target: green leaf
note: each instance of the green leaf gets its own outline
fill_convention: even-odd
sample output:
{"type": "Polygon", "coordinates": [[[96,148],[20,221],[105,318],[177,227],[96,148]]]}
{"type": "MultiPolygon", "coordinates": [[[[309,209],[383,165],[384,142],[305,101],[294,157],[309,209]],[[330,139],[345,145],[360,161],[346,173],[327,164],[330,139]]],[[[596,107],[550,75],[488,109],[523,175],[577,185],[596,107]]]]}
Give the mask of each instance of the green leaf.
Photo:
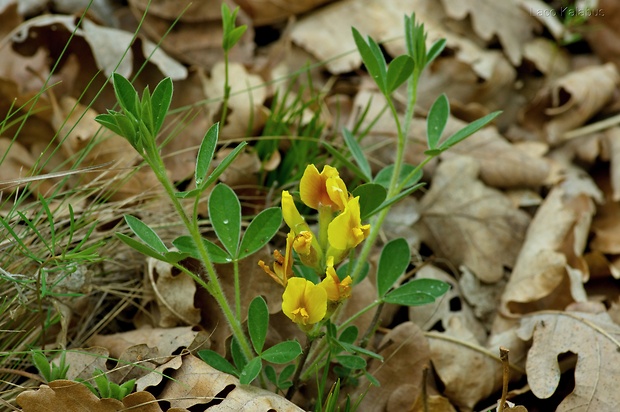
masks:
{"type": "Polygon", "coordinates": [[[445,94],[441,94],[436,100],[431,107],[427,117],[427,141],[429,149],[435,149],[444,130],[448,120],[450,112],[449,100],[445,94]]]}
{"type": "Polygon", "coordinates": [[[371,374],[366,371],[364,371],[364,374],[365,376],[371,384],[377,387],[379,387],[381,386],[379,381],[371,374]]]}
{"type": "Polygon", "coordinates": [[[294,370],[295,372],[296,367],[294,364],[290,364],[285,367],[281,372],[278,380],[280,384],[284,383],[286,380],[293,376],[294,370]]]}
{"type": "Polygon", "coordinates": [[[95,369],[93,379],[96,385],[99,392],[101,398],[106,398],[110,397],[110,382],[104,372],[99,369],[95,369]]]}
{"type": "Polygon", "coordinates": [[[346,144],[353,157],[359,166],[360,170],[364,176],[364,181],[368,182],[372,181],[371,169],[362,149],[359,144],[357,140],[348,129],[344,128],[343,131],[343,136],[346,144]]]}
{"type": "Polygon", "coordinates": [[[137,92],[131,83],[123,76],[117,73],[113,73],[113,85],[118,102],[121,107],[127,114],[131,114],[134,118],[138,118],[140,114],[138,108],[139,100],[137,92]]]}
{"type": "Polygon", "coordinates": [[[153,92],[152,97],[153,128],[153,134],[157,135],[160,131],[170,107],[173,94],[173,83],[170,77],[166,77],[158,84],[153,92]]]}
{"type": "Polygon", "coordinates": [[[383,361],[383,357],[380,355],[376,353],[361,347],[351,344],[344,342],[340,342],[340,344],[344,349],[345,350],[350,353],[358,353],[378,360],[383,361]]]}
{"type": "Polygon", "coordinates": [[[357,327],[353,325],[349,326],[341,333],[339,337],[339,341],[342,343],[346,343],[353,344],[357,338],[359,333],[357,327]]]}
{"type": "Polygon", "coordinates": [[[277,386],[278,384],[278,380],[276,372],[272,365],[266,365],[263,369],[266,376],[268,380],[272,383],[277,386]]]}
{"type": "Polygon", "coordinates": [[[199,190],[202,190],[210,185],[216,181],[219,177],[234,160],[240,153],[247,144],[247,142],[242,142],[225,157],[209,176],[207,180],[202,183],[199,190]]]}
{"type": "Polygon", "coordinates": [[[155,250],[141,242],[138,241],[124,234],[120,233],[115,233],[116,236],[124,243],[141,253],[147,256],[152,257],[159,260],[165,261],[163,254],[159,253],[155,250]]]}
{"type": "Polygon", "coordinates": [[[387,89],[388,93],[392,93],[410,77],[414,69],[414,61],[409,55],[400,55],[393,60],[389,65],[387,72],[387,89]]]}
{"type": "Polygon", "coordinates": [[[238,370],[242,370],[247,364],[247,359],[237,339],[233,336],[231,339],[230,350],[233,361],[238,370]]]}
{"type": "Polygon", "coordinates": [[[36,350],[32,350],[31,354],[33,362],[39,372],[47,382],[52,381],[52,367],[50,363],[44,354],[40,351],[36,350]]]}
{"type": "Polygon", "coordinates": [[[374,210],[382,204],[387,195],[387,191],[382,185],[374,183],[368,183],[359,186],[353,190],[352,195],[355,197],[360,196],[360,216],[362,220],[367,219],[374,210]]]}
{"type": "Polygon", "coordinates": [[[167,262],[172,264],[177,263],[186,258],[190,256],[190,254],[189,253],[173,251],[170,251],[163,254],[163,260],[167,262]]]}
{"type": "MultiPolygon", "coordinates": [[[[386,85],[385,63],[383,59],[378,59],[369,45],[360,34],[356,28],[352,27],[352,31],[355,43],[363,62],[369,73],[371,75],[381,91],[385,94],[387,90],[386,85]],[[381,66],[383,63],[383,70],[381,70],[381,66]]],[[[369,40],[372,44],[372,41],[369,37],[369,40]]]]}
{"type": "Polygon", "coordinates": [[[272,207],[264,210],[255,217],[250,223],[244,233],[239,249],[239,253],[236,259],[242,259],[256,252],[268,243],[276,234],[282,223],[282,213],[280,207],[272,207]]]}
{"type": "Polygon", "coordinates": [[[409,246],[405,239],[400,238],[389,241],[383,248],[379,260],[377,271],[377,290],[379,298],[383,297],[396,282],[400,276],[404,274],[410,262],[411,254],[409,246]]]}
{"type": "Polygon", "coordinates": [[[135,235],[139,238],[146,244],[156,251],[162,254],[168,252],[168,249],[163,242],[155,232],[147,225],[140,220],[133,216],[129,215],[123,215],[126,222],[135,235]]]}
{"type": "MultiPolygon", "coordinates": [[[[375,177],[374,182],[383,186],[387,189],[389,189],[389,185],[391,180],[394,168],[394,165],[389,165],[379,171],[375,177]]],[[[416,167],[412,165],[404,163],[401,168],[397,184],[400,185],[407,177],[416,167]]],[[[409,178],[403,188],[409,187],[415,184],[421,179],[422,175],[422,171],[420,169],[413,177],[409,178]]]]}
{"type": "Polygon", "coordinates": [[[336,355],[335,358],[341,365],[345,367],[353,370],[360,369],[365,369],[367,364],[365,360],[359,356],[353,355],[336,355]]]}
{"type": "Polygon", "coordinates": [[[374,215],[385,208],[401,200],[420,188],[426,184],[424,183],[420,183],[407,189],[395,196],[385,201],[376,209],[369,214],[369,217],[374,215]]]}
{"type": "Polygon", "coordinates": [[[448,291],[450,287],[450,285],[444,282],[432,279],[415,279],[403,285],[387,294],[383,299],[384,302],[409,306],[415,306],[422,305],[434,302],[436,298],[440,297],[448,291]]]}
{"type": "Polygon", "coordinates": [[[251,301],[248,311],[248,329],[251,340],[256,353],[261,354],[267,334],[269,319],[268,307],[265,301],[261,296],[257,296],[251,301]]]}
{"type": "Polygon", "coordinates": [[[119,135],[125,137],[123,132],[119,126],[115,118],[117,116],[123,116],[119,114],[100,114],[95,117],[95,121],[97,122],[106,128],[119,135]]]}
{"type": "Polygon", "coordinates": [[[226,38],[226,40],[223,48],[227,50],[229,50],[233,48],[237,43],[246,31],[247,30],[247,26],[245,25],[241,25],[230,31],[226,38]]]}
{"type": "Polygon", "coordinates": [[[214,351],[206,349],[197,351],[198,356],[206,363],[212,367],[222,372],[230,374],[234,376],[239,377],[239,373],[235,367],[227,360],[218,353],[214,351]]]}
{"type": "Polygon", "coordinates": [[[440,147],[442,151],[447,149],[453,146],[471,135],[489,123],[503,112],[499,111],[496,111],[474,121],[466,126],[444,141],[440,147]]]}
{"type": "MultiPolygon", "coordinates": [[[[224,264],[232,262],[232,257],[225,251],[213,242],[203,238],[202,241],[206,249],[212,263],[224,264]]],[[[190,236],[181,236],[172,241],[173,245],[182,252],[187,253],[192,257],[202,262],[202,258],[198,249],[193,240],[190,236]]]]}
{"type": "Polygon", "coordinates": [[[434,42],[433,44],[428,51],[426,57],[426,65],[428,65],[438,56],[439,56],[445,47],[447,42],[446,39],[442,38],[434,42]]]}
{"type": "Polygon", "coordinates": [[[151,98],[148,86],[147,86],[144,91],[142,95],[142,100],[140,106],[141,111],[140,116],[140,120],[147,128],[151,135],[155,136],[153,118],[153,114],[151,102],[151,98]]]}
{"type": "Polygon", "coordinates": [[[257,378],[260,373],[262,366],[262,361],[260,357],[256,357],[249,361],[242,370],[239,376],[240,383],[244,385],[248,385],[257,378]]]}
{"type": "Polygon", "coordinates": [[[209,215],[211,223],[218,238],[231,256],[237,256],[239,244],[241,227],[241,208],[239,200],[236,194],[231,188],[220,182],[213,190],[210,195],[208,203],[209,215]]]}
{"type": "Polygon", "coordinates": [[[195,176],[196,186],[199,187],[206,176],[213,158],[218,140],[219,132],[219,123],[216,123],[211,126],[205,135],[198,151],[195,169],[195,176]]]}
{"type": "Polygon", "coordinates": [[[277,344],[266,350],[260,355],[262,359],[269,362],[279,364],[284,364],[292,361],[298,357],[302,353],[302,349],[300,344],[296,341],[285,341],[277,344]]]}

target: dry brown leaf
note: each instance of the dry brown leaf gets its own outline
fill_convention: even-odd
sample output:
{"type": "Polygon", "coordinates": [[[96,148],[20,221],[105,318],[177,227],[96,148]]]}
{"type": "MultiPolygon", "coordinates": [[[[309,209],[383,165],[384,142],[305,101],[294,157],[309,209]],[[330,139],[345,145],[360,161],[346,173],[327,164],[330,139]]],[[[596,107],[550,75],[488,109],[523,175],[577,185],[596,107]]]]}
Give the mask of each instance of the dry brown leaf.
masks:
{"type": "MultiPolygon", "coordinates": [[[[218,1],[162,0],[150,1],[146,0],[129,0],[132,15],[139,21],[145,16],[142,28],[154,42],[161,42],[161,47],[172,56],[182,62],[204,68],[210,68],[217,62],[223,60],[222,37],[223,32],[220,9],[221,3],[227,3],[233,10],[236,6],[232,0],[218,1]],[[171,26],[175,29],[170,31],[171,26]]],[[[249,28],[236,45],[230,52],[230,57],[233,61],[241,63],[251,63],[255,46],[253,39],[254,33],[252,22],[243,9],[237,15],[237,25],[245,24],[249,28]]]]}
{"type": "Polygon", "coordinates": [[[137,345],[145,344],[152,348],[157,348],[160,356],[170,356],[181,348],[187,348],[191,350],[204,346],[207,338],[205,333],[192,330],[192,326],[183,326],[174,328],[143,328],[115,334],[105,335],[96,335],[88,341],[89,345],[104,347],[108,350],[111,357],[116,358],[120,358],[124,352],[137,345]]]}
{"type": "Polygon", "coordinates": [[[265,25],[275,23],[286,19],[291,16],[304,13],[312,10],[326,3],[331,2],[335,0],[298,0],[290,2],[284,2],[277,0],[235,0],[244,11],[250,15],[255,25],[265,25]]]}
{"type": "Polygon", "coordinates": [[[430,189],[421,200],[422,217],[416,225],[424,242],[428,244],[438,256],[449,259],[455,266],[465,265],[481,280],[488,283],[498,282],[503,276],[505,267],[513,267],[529,221],[527,214],[515,208],[507,197],[497,190],[487,187],[477,179],[479,168],[475,160],[465,157],[455,157],[441,163],[437,169],[430,189]]]}
{"type": "Polygon", "coordinates": [[[0,169],[0,190],[4,190],[8,188],[16,188],[21,186],[18,182],[19,179],[30,175],[31,169],[35,163],[35,159],[31,155],[29,151],[18,142],[8,138],[0,137],[0,153],[2,153],[3,158],[0,169]]]}
{"type": "Polygon", "coordinates": [[[585,300],[585,295],[582,284],[587,278],[588,271],[582,253],[585,247],[592,217],[595,209],[590,190],[598,190],[590,179],[580,179],[575,177],[568,179],[559,186],[553,188],[537,212],[528,229],[526,237],[502,298],[501,312],[506,315],[531,312],[540,307],[562,309],[573,300],[585,300]]]}
{"type": "MultiPolygon", "coordinates": [[[[266,95],[265,87],[260,87],[264,82],[260,76],[248,72],[242,64],[233,63],[228,66],[229,76],[230,97],[228,103],[229,110],[226,125],[221,126],[220,138],[237,138],[246,136],[248,132],[252,133],[260,129],[266,119],[262,108],[266,95]]],[[[210,98],[218,98],[223,96],[224,84],[226,72],[224,62],[215,64],[210,74],[210,78],[204,80],[204,94],[210,98]]],[[[216,113],[221,105],[219,101],[210,105],[211,113],[216,113]]]]}
{"type": "MultiPolygon", "coordinates": [[[[502,366],[497,351],[500,345],[510,349],[512,365],[518,365],[524,360],[526,352],[525,344],[511,331],[501,334],[492,336],[484,347],[475,337],[462,322],[460,318],[453,317],[445,333],[427,332],[431,348],[433,365],[438,376],[445,386],[444,394],[463,412],[472,411],[474,406],[481,400],[485,399],[502,386],[502,366]]],[[[510,378],[517,379],[520,374],[513,370],[510,378]]]]}
{"type": "Polygon", "coordinates": [[[451,285],[450,290],[444,295],[430,304],[409,307],[409,320],[415,323],[422,329],[427,331],[435,327],[439,321],[442,327],[445,331],[449,328],[451,318],[458,317],[461,323],[465,324],[479,342],[484,342],[487,337],[486,330],[476,317],[467,301],[463,299],[462,292],[456,279],[434,266],[430,265],[425,265],[416,272],[415,279],[436,279],[447,283],[451,285]]]}
{"type": "Polygon", "coordinates": [[[620,404],[620,391],[618,391],[616,378],[620,373],[620,327],[612,321],[606,313],[594,314],[574,312],[547,312],[523,317],[517,334],[524,340],[534,339],[529,353],[526,366],[529,385],[534,395],[542,399],[548,398],[555,392],[559,382],[561,373],[558,363],[558,356],[570,352],[577,354],[578,358],[575,370],[575,386],[573,392],[566,397],[555,411],[561,412],[570,411],[582,411],[615,412],[620,404]]]}
{"type": "MultiPolygon", "coordinates": [[[[465,155],[476,159],[480,165],[480,179],[487,185],[499,188],[524,187],[537,187],[545,183],[550,171],[550,164],[548,160],[541,157],[534,156],[510,142],[500,135],[495,127],[486,127],[444,153],[441,157],[448,158],[460,155],[465,155]]],[[[451,116],[445,131],[445,136],[450,136],[466,126],[466,123],[451,116]]]]}
{"type": "Polygon", "coordinates": [[[598,0],[598,7],[594,8],[595,13],[587,19],[583,32],[584,37],[592,49],[601,60],[614,63],[620,69],[620,4],[614,0],[598,0]]]}
{"type": "Polygon", "coordinates": [[[186,274],[181,273],[170,264],[150,257],[147,257],[147,273],[150,286],[152,289],[159,307],[159,326],[164,328],[176,326],[180,324],[191,325],[197,325],[200,321],[200,310],[194,306],[194,297],[197,287],[194,280],[186,274]]]}
{"type": "Polygon", "coordinates": [[[604,254],[620,254],[620,204],[614,199],[615,193],[612,192],[611,183],[607,176],[598,176],[597,181],[597,186],[601,189],[605,196],[605,201],[597,206],[596,214],[593,219],[591,229],[593,236],[589,246],[592,250],[600,252],[604,254]]]}
{"type": "Polygon", "coordinates": [[[536,98],[524,111],[522,115],[522,123],[527,128],[538,133],[551,144],[559,144],[563,139],[564,133],[582,125],[600,110],[611,98],[620,79],[617,68],[609,63],[604,65],[587,67],[570,73],[556,80],[540,91],[536,98]]]}
{"type": "Polygon", "coordinates": [[[456,412],[456,410],[447,398],[439,395],[428,395],[426,409],[422,398],[423,397],[419,396],[412,408],[409,412],[456,412]]]}
{"type": "Polygon", "coordinates": [[[515,0],[511,0],[498,2],[486,0],[473,0],[454,2],[442,0],[446,14],[452,18],[460,20],[464,19],[469,15],[473,28],[482,39],[488,42],[496,35],[502,44],[504,52],[515,66],[520,65],[523,52],[522,48],[533,37],[533,32],[540,30],[540,24],[534,17],[521,8],[519,2],[515,0]]]}
{"type": "Polygon", "coordinates": [[[605,132],[605,136],[609,153],[610,169],[610,176],[612,192],[611,199],[615,202],[620,201],[620,127],[613,127],[605,132]]]}
{"type": "Polygon", "coordinates": [[[20,393],[17,397],[17,402],[24,412],[117,412],[130,407],[132,411],[141,412],[162,412],[152,394],[145,392],[139,392],[129,395],[121,401],[110,398],[101,399],[96,396],[83,384],[67,380],[55,380],[46,385],[41,385],[38,390],[30,390],[20,393]]]}
{"type": "MultiPolygon", "coordinates": [[[[76,36],[81,37],[89,44],[98,68],[109,77],[114,71],[128,78],[133,73],[133,51],[129,46],[133,38],[133,33],[111,28],[99,26],[88,20],[83,20],[80,29],[76,28],[76,21],[73,16],[49,15],[29,20],[21,24],[12,37],[14,48],[18,50],[32,47],[29,43],[34,38],[38,38],[36,48],[42,45],[40,39],[45,37],[43,33],[37,34],[33,33],[48,30],[53,31],[63,29],[70,33],[74,31],[76,36]],[[128,48],[129,52],[125,55],[128,48]]],[[[187,75],[187,69],[179,63],[173,60],[153,43],[143,38],[141,44],[143,57],[150,56],[150,61],[157,66],[164,75],[169,76],[173,79],[184,79],[187,75]]],[[[50,40],[54,37],[46,36],[50,40]]]]}
{"type": "MultiPolygon", "coordinates": [[[[382,350],[378,353],[385,358],[383,363],[373,361],[367,372],[373,375],[382,385],[378,387],[373,385],[369,387],[362,404],[364,411],[379,411],[398,412],[409,409],[420,394],[423,374],[423,367],[429,365],[430,358],[430,352],[427,341],[419,328],[411,322],[404,322],[397,326],[384,337],[379,345],[382,350]]],[[[367,389],[367,385],[361,384],[358,389],[362,392],[367,389]]]]}
{"type": "Polygon", "coordinates": [[[218,404],[209,407],[209,412],[240,411],[254,412],[270,410],[276,412],[303,411],[299,407],[274,393],[252,386],[240,384],[238,379],[213,368],[203,361],[191,355],[185,355],[183,359],[183,365],[171,374],[172,380],[168,382],[161,394],[161,398],[169,401],[172,407],[183,408],[188,408],[192,406],[206,404],[216,399],[221,400],[218,404]]]}

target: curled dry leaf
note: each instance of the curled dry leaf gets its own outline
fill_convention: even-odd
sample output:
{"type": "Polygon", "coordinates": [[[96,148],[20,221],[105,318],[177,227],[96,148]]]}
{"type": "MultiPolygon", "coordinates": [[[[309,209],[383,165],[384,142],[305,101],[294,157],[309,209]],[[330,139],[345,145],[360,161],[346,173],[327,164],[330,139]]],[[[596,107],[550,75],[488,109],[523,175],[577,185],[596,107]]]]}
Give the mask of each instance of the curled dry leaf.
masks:
{"type": "Polygon", "coordinates": [[[178,273],[178,270],[168,263],[149,257],[147,259],[147,272],[150,286],[154,292],[159,309],[159,326],[164,327],[170,327],[175,326],[181,323],[188,325],[197,325],[200,321],[200,310],[194,306],[194,296],[196,293],[197,286],[192,278],[182,273],[178,273]]]}
{"type": "Polygon", "coordinates": [[[334,0],[298,0],[290,2],[282,2],[278,0],[236,0],[236,2],[252,19],[255,25],[265,25],[275,23],[284,20],[289,17],[295,15],[305,13],[334,0]]]}
{"type": "Polygon", "coordinates": [[[587,67],[570,73],[556,80],[548,86],[541,90],[529,107],[525,109],[522,115],[522,122],[526,128],[543,134],[540,136],[552,144],[557,144],[564,140],[563,134],[582,125],[600,110],[611,98],[620,79],[617,69],[613,64],[609,63],[604,65],[587,67]]]}
{"type": "MultiPolygon", "coordinates": [[[[535,156],[513,144],[500,135],[495,127],[491,126],[481,130],[474,135],[442,154],[442,158],[449,158],[460,155],[465,155],[476,159],[480,165],[480,179],[487,185],[499,188],[528,187],[537,187],[545,183],[551,168],[549,161],[541,156],[535,156]]],[[[446,128],[445,135],[450,136],[468,124],[451,116],[446,128]]]]}
{"type": "MultiPolygon", "coordinates": [[[[133,71],[134,52],[130,46],[133,39],[133,33],[111,28],[99,26],[88,20],[83,20],[80,28],[76,26],[76,20],[73,16],[49,15],[29,20],[20,25],[13,36],[13,47],[17,50],[29,55],[31,47],[36,49],[42,45],[42,39],[52,42],[57,36],[45,34],[50,31],[64,30],[84,39],[88,44],[98,67],[109,77],[114,71],[129,78],[133,71]]],[[[141,45],[142,58],[150,57],[150,61],[158,67],[162,74],[170,77],[174,80],[186,78],[187,74],[186,68],[168,56],[152,42],[142,38],[141,45]]]]}
{"type": "MultiPolygon", "coordinates": [[[[237,6],[231,0],[221,1],[160,0],[156,1],[142,0],[129,0],[130,9],[137,21],[144,19],[142,27],[152,41],[159,43],[164,50],[179,61],[204,68],[210,68],[219,61],[223,60],[222,38],[223,32],[221,17],[221,3],[227,3],[232,10],[237,6]],[[174,30],[169,29],[174,26],[174,30]]],[[[245,25],[249,28],[236,45],[230,52],[230,57],[234,62],[251,63],[255,46],[254,33],[251,20],[242,9],[237,16],[237,25],[245,25]]]]}
{"type": "Polygon", "coordinates": [[[185,355],[183,359],[183,366],[171,373],[171,379],[165,387],[161,394],[161,398],[168,400],[173,408],[187,408],[197,405],[207,404],[217,399],[219,403],[210,407],[209,411],[243,411],[250,412],[270,410],[276,412],[302,411],[302,409],[283,398],[271,392],[252,386],[240,384],[238,379],[228,374],[216,370],[203,361],[191,355],[185,355]]]}
{"type": "Polygon", "coordinates": [[[465,265],[481,280],[488,283],[498,282],[503,276],[504,267],[513,267],[529,221],[527,214],[515,208],[507,197],[497,190],[486,186],[477,179],[480,170],[475,160],[465,157],[455,157],[440,164],[435,173],[430,189],[421,200],[421,218],[415,227],[420,231],[422,239],[440,257],[448,259],[456,266],[465,265]]]}
{"type": "Polygon", "coordinates": [[[595,211],[592,195],[589,191],[597,188],[590,179],[569,178],[560,185],[553,188],[538,210],[528,229],[525,240],[501,300],[501,313],[506,315],[531,312],[541,307],[563,309],[571,300],[585,300],[582,282],[587,279],[588,269],[582,254],[586,244],[592,217],[595,211]]]}
{"type": "Polygon", "coordinates": [[[467,329],[470,330],[477,340],[482,342],[486,340],[487,334],[484,327],[475,316],[468,302],[463,299],[462,293],[458,283],[455,278],[434,266],[430,265],[425,265],[416,272],[416,279],[433,279],[442,281],[450,284],[451,288],[447,293],[432,303],[419,306],[413,306],[409,307],[409,320],[415,323],[423,330],[427,331],[434,327],[439,321],[443,330],[448,330],[451,324],[450,319],[454,317],[460,318],[461,323],[467,325],[467,329]]]}
{"type": "Polygon", "coordinates": [[[502,384],[502,367],[497,350],[502,346],[510,349],[512,365],[511,378],[518,379],[522,370],[519,365],[525,358],[526,350],[525,344],[511,331],[501,334],[492,336],[484,346],[478,341],[461,319],[457,317],[453,317],[450,322],[449,329],[442,333],[434,332],[427,332],[432,354],[432,360],[436,373],[445,386],[444,394],[463,412],[472,410],[476,404],[501,388],[502,384]]]}
{"type": "Polygon", "coordinates": [[[617,389],[617,377],[620,373],[620,327],[605,313],[594,314],[574,312],[548,312],[525,316],[521,320],[521,326],[517,332],[523,340],[533,340],[532,346],[528,353],[526,367],[529,384],[534,395],[542,399],[548,398],[556,391],[562,371],[558,362],[558,356],[570,352],[578,356],[575,372],[575,386],[573,392],[568,395],[555,410],[559,412],[586,410],[601,412],[614,412],[620,404],[620,393],[617,389]]]}
{"type": "Polygon", "coordinates": [[[422,331],[413,322],[404,322],[392,330],[384,337],[379,345],[379,354],[385,358],[383,363],[373,361],[368,371],[372,375],[382,384],[378,387],[361,384],[357,390],[361,393],[366,393],[363,403],[363,411],[381,411],[396,412],[406,410],[414,404],[421,391],[423,368],[429,365],[430,359],[430,352],[428,343],[422,331]]]}
{"type": "Polygon", "coordinates": [[[533,32],[541,30],[541,25],[533,16],[522,9],[518,1],[514,0],[498,2],[491,2],[484,0],[472,0],[456,2],[441,0],[446,13],[450,18],[461,20],[469,15],[474,30],[483,40],[490,42],[496,35],[503,47],[504,52],[515,66],[520,65],[523,51],[523,45],[533,38],[533,32]]]}

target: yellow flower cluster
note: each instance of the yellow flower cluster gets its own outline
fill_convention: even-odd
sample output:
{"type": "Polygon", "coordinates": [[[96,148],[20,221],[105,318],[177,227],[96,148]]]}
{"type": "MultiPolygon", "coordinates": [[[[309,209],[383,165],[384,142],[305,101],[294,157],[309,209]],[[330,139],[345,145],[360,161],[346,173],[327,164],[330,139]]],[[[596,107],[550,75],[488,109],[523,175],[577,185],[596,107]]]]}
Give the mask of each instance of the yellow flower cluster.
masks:
{"type": "Polygon", "coordinates": [[[340,263],[350,250],[358,245],[368,236],[370,225],[361,225],[359,197],[351,197],[336,168],[326,165],[320,173],[313,164],[307,166],[300,183],[300,196],[303,203],[309,207],[318,211],[319,221],[319,237],[315,235],[297,209],[293,199],[288,191],[282,191],[282,208],[283,218],[291,230],[287,237],[285,255],[275,250],[273,271],[261,260],[258,264],[277,282],[285,287],[282,308],[285,315],[302,327],[315,324],[331,314],[340,302],[350,297],[352,280],[349,276],[340,280],[333,266],[340,263]],[[317,285],[306,279],[293,277],[293,250],[297,253],[302,263],[325,278],[317,285]]]}

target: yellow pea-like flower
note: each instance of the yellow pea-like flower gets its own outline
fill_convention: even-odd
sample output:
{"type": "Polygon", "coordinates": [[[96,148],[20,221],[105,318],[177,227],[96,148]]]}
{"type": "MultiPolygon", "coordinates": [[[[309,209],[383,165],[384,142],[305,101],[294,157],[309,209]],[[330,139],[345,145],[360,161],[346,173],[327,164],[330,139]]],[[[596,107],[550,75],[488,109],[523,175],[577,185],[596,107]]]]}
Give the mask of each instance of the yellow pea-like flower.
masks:
{"type": "Polygon", "coordinates": [[[345,183],[340,177],[337,169],[326,164],[320,174],[317,169],[313,164],[309,164],[306,168],[300,182],[300,196],[302,201],[309,207],[318,210],[322,207],[328,207],[332,212],[344,210],[349,196],[345,183]]]}
{"type": "Polygon", "coordinates": [[[295,236],[291,231],[287,236],[285,254],[283,257],[280,251],[276,250],[274,252],[274,258],[273,271],[261,260],[259,260],[258,265],[270,276],[278,283],[284,287],[287,286],[288,279],[293,276],[293,258],[292,249],[295,236]]]}
{"type": "Polygon", "coordinates": [[[334,268],[334,256],[329,256],[327,263],[326,276],[319,286],[323,287],[326,291],[327,295],[329,301],[338,303],[350,297],[351,295],[351,290],[352,280],[350,276],[348,276],[341,281],[338,276],[334,268]]]}
{"type": "Polygon", "coordinates": [[[335,217],[328,227],[328,241],[331,248],[341,251],[346,251],[357,246],[368,236],[370,229],[370,224],[362,225],[360,215],[359,196],[348,201],[347,206],[341,214],[335,217]]]}
{"type": "Polygon", "coordinates": [[[327,293],[323,287],[319,286],[304,278],[294,277],[289,280],[283,295],[282,309],[284,314],[294,322],[301,326],[313,325],[323,319],[327,310],[327,293]]]}

